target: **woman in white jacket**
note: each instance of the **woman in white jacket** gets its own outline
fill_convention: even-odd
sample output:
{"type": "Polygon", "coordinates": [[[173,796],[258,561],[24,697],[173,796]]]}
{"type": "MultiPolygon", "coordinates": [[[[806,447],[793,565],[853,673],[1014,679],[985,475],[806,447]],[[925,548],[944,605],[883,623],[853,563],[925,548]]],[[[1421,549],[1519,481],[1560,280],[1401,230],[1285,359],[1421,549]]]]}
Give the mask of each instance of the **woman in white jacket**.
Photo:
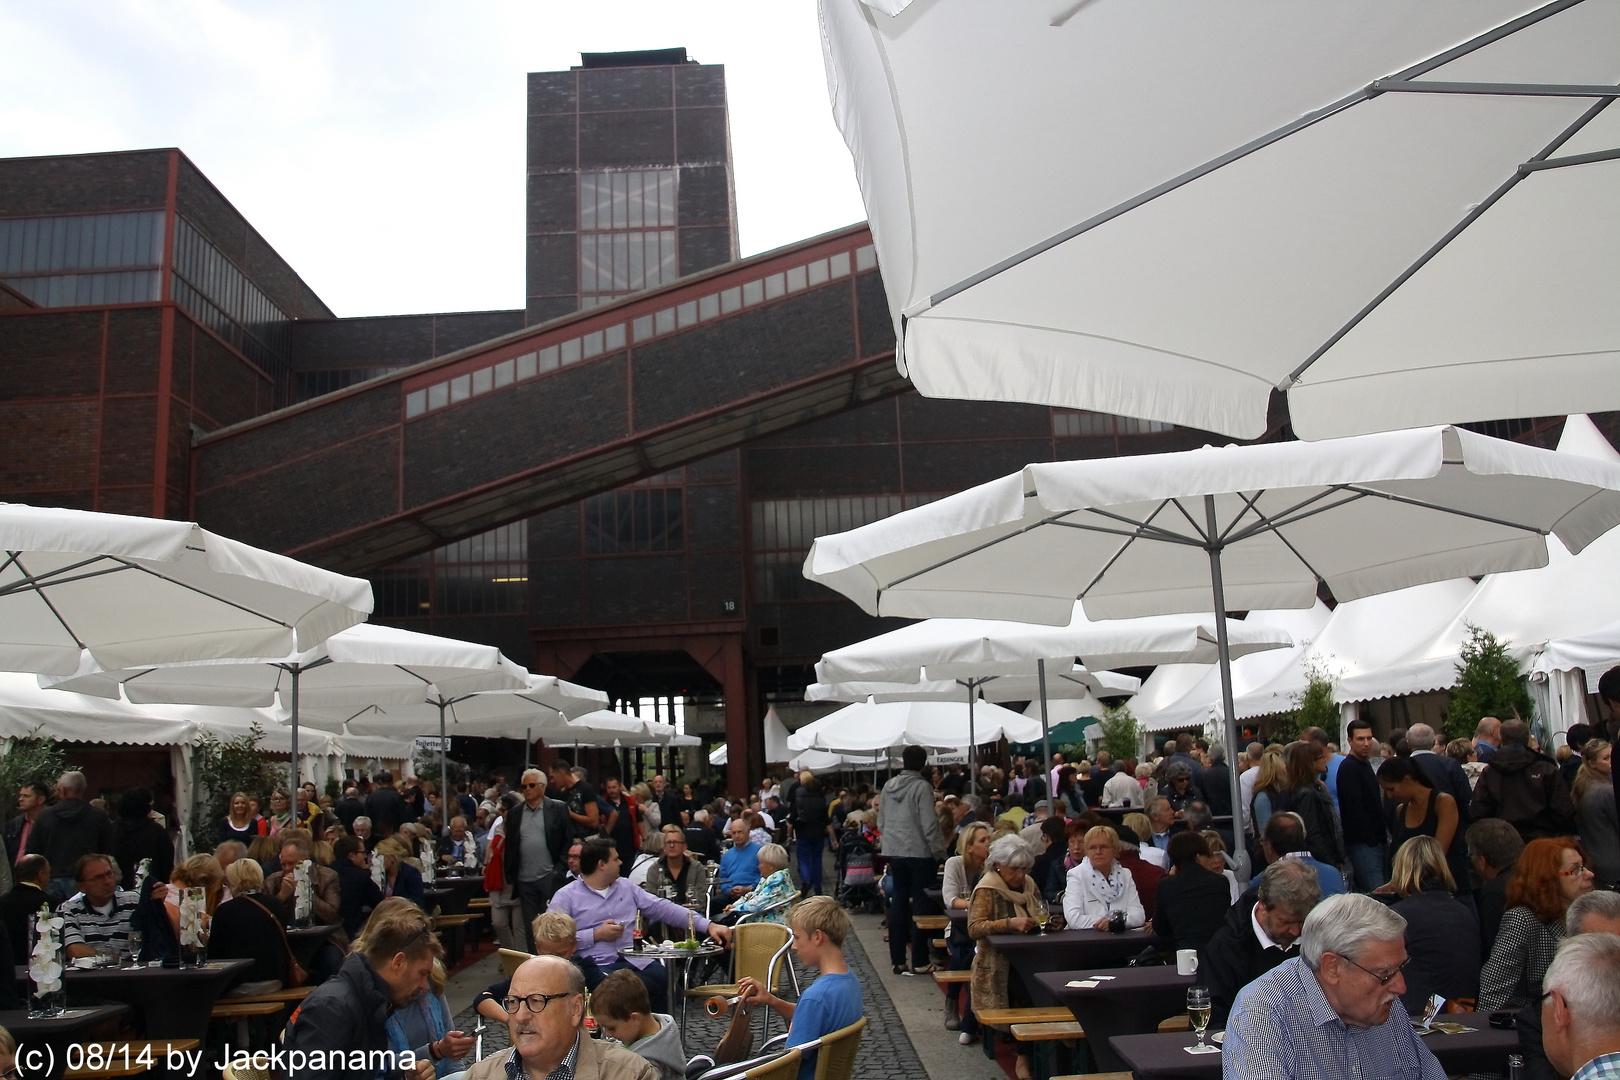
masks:
{"type": "Polygon", "coordinates": [[[1145,914],[1131,873],[1118,862],[1120,847],[1118,835],[1110,826],[1096,826],[1085,833],[1084,840],[1085,858],[1067,874],[1063,910],[1066,924],[1069,928],[1107,930],[1111,913],[1124,911],[1128,928],[1139,928],[1145,924],[1145,914]]]}

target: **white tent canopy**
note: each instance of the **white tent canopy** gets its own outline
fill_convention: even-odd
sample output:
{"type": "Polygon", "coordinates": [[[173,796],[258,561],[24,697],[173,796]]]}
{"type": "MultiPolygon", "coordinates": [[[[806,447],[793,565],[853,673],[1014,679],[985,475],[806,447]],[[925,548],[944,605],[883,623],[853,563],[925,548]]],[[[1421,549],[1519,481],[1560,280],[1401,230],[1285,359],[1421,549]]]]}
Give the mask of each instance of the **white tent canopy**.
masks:
{"type": "MultiPolygon", "coordinates": [[[[1236,659],[1231,663],[1235,718],[1245,719],[1292,707],[1292,701],[1276,707],[1259,706],[1259,702],[1270,698],[1251,698],[1252,692],[1281,673],[1301,666],[1312,641],[1322,630],[1332,614],[1319,599],[1312,608],[1259,611],[1250,612],[1243,622],[1271,626],[1287,631],[1297,644],[1291,649],[1256,653],[1236,659]]],[[[1133,712],[1145,730],[1155,732],[1207,725],[1212,715],[1219,719],[1221,704],[1220,675],[1216,665],[1172,665],[1156,669],[1133,702],[1133,712]],[[1189,674],[1193,679],[1191,687],[1185,685],[1189,674]]]]}
{"type": "MultiPolygon", "coordinates": [[[[1547,566],[1487,576],[1438,632],[1378,669],[1344,677],[1335,694],[1340,700],[1355,701],[1445,689],[1455,684],[1461,649],[1471,624],[1484,628],[1505,642],[1527,671],[1548,643],[1597,631],[1611,623],[1620,607],[1620,533],[1610,531],[1575,555],[1549,543],[1547,566]]],[[[1612,468],[1620,466],[1620,457],[1585,416],[1572,416],[1568,421],[1556,456],[1582,461],[1602,461],[1612,468]]]]}
{"type": "Polygon", "coordinates": [[[106,667],[223,657],[274,655],[314,647],[335,632],[364,620],[374,604],[369,582],[327,571],[208,532],[192,523],[15,504],[0,504],[0,668],[65,675],[80,669],[86,648],[97,663],[106,667]]]}
{"type": "Polygon", "coordinates": [[[1285,389],[1295,432],[1306,439],[1483,419],[1620,408],[1620,309],[1609,300],[1620,288],[1620,114],[1605,108],[1620,77],[1620,6],[1535,0],[1439,0],[1416,7],[1379,0],[1307,4],[1249,0],[1217,3],[820,0],[832,112],[852,152],[898,337],[900,367],[925,396],[1037,402],[1156,420],[1253,439],[1264,433],[1271,391],[1285,389]]]}
{"type": "MultiPolygon", "coordinates": [[[[806,688],[805,700],[812,702],[842,701],[937,700],[963,701],[965,697],[963,684],[954,680],[926,680],[914,683],[863,681],[812,684],[806,688]]],[[[1141,687],[1141,679],[1111,671],[1092,672],[1080,665],[1074,665],[1065,671],[1048,670],[1046,677],[1046,696],[1049,701],[1091,698],[1095,696],[1131,696],[1141,687]]],[[[1038,701],[1040,690],[1038,677],[1007,674],[979,684],[977,688],[984,699],[998,703],[1038,701]]]]}

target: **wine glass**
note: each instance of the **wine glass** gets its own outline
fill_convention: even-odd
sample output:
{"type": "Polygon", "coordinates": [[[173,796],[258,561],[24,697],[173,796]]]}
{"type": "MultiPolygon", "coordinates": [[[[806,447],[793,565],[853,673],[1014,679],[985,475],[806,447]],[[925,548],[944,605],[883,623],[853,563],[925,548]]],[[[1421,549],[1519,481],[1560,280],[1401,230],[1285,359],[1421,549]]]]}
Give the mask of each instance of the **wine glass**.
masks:
{"type": "Polygon", "coordinates": [[[1050,917],[1050,911],[1042,899],[1037,898],[1032,902],[1031,911],[1041,934],[1045,934],[1050,917]]]}
{"type": "Polygon", "coordinates": [[[1211,1013],[1211,1001],[1210,992],[1207,987],[1195,986],[1188,988],[1186,1001],[1191,1023],[1196,1033],[1196,1043],[1195,1052],[1205,1052],[1204,1034],[1209,1022],[1211,1013]]]}
{"type": "Polygon", "coordinates": [[[143,938],[140,930],[131,929],[127,934],[128,948],[131,956],[132,966],[139,967],[141,963],[140,958],[143,938]]]}

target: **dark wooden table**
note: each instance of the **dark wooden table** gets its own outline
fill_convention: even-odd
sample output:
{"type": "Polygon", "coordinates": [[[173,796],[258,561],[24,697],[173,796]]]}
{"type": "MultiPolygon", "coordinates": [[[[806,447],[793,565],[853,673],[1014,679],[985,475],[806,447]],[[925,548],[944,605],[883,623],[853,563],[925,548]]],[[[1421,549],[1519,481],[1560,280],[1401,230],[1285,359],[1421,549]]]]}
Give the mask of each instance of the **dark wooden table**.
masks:
{"type": "MultiPolygon", "coordinates": [[[[1189,1055],[1181,1048],[1193,1045],[1195,1037],[1191,1032],[1116,1036],[1111,1041],[1112,1050],[1125,1062],[1138,1080],[1216,1080],[1222,1076],[1222,1054],[1189,1055]]],[[[1477,1018],[1478,1030],[1456,1035],[1436,1033],[1424,1037],[1423,1041],[1450,1076],[1476,1072],[1506,1072],[1506,1056],[1519,1050],[1518,1031],[1489,1028],[1483,1015],[1477,1018]]],[[[1465,1020],[1472,1026],[1475,1021],[1467,1014],[1452,1014],[1448,1019],[1465,1020]]]]}
{"type": "Polygon", "coordinates": [[[1169,948],[1172,940],[1159,937],[1150,930],[1133,930],[1117,934],[1089,929],[1065,930],[1043,934],[1016,934],[990,935],[987,940],[1007,957],[1011,968],[1021,978],[1034,1006],[1058,1004],[1049,989],[1038,981],[1036,976],[1044,972],[1102,969],[1120,967],[1148,947],[1169,948]]]}
{"type": "Polygon", "coordinates": [[[125,1004],[70,1008],[63,1016],[47,1019],[29,1019],[26,1010],[0,1010],[0,1025],[11,1034],[18,1044],[15,1062],[24,1077],[57,1080],[66,1069],[66,1052],[69,1045],[113,1036],[123,1015],[129,1011],[125,1004]]]}
{"type": "Polygon", "coordinates": [[[424,889],[422,907],[431,914],[437,908],[440,914],[448,915],[465,913],[465,894],[451,888],[438,886],[437,883],[424,889]],[[455,910],[459,901],[460,910],[455,910]]]}
{"type": "Polygon", "coordinates": [[[246,959],[210,960],[205,967],[151,968],[69,969],[63,974],[70,1001],[91,1000],[122,1002],[137,1012],[136,1030],[146,1039],[176,1039],[193,1038],[206,1042],[210,1011],[227,988],[244,978],[254,962],[246,959]]]}
{"type": "Polygon", "coordinates": [[[300,965],[307,969],[311,967],[315,953],[339,928],[339,923],[298,928],[291,928],[287,930],[288,941],[294,955],[300,965]]]}
{"type": "Polygon", "coordinates": [[[1060,1003],[1069,1008],[1086,1033],[1098,1072],[1119,1072],[1129,1068],[1108,1044],[1112,1036],[1156,1033],[1159,1022],[1185,1012],[1186,990],[1197,982],[1196,975],[1179,975],[1174,966],[1161,965],[1136,968],[1038,973],[1036,980],[1060,1003]],[[1098,981],[1096,987],[1075,987],[1068,983],[1089,981],[1096,975],[1112,976],[1098,981]]]}

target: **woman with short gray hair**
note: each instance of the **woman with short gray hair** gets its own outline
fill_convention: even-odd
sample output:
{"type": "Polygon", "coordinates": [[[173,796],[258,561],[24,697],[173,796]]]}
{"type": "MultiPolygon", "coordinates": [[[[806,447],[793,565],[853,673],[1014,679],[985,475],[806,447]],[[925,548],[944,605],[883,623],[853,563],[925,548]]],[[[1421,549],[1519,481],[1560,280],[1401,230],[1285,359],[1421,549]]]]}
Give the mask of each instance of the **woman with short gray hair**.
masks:
{"type": "Polygon", "coordinates": [[[761,880],[752,891],[728,906],[726,910],[740,915],[764,910],[775,905],[783,905],[752,919],[748,922],[767,922],[786,925],[787,907],[781,902],[791,900],[797,893],[787,871],[788,857],[784,848],[775,842],[760,846],[757,856],[761,880]]]}
{"type": "MultiPolygon", "coordinates": [[[[974,890],[966,928],[970,938],[977,942],[970,985],[971,1001],[974,1010],[1025,1007],[1031,1003],[1020,981],[1011,979],[1009,960],[987,940],[991,934],[1031,933],[1039,929],[1036,914],[1044,909],[1038,886],[1028,872],[1036,858],[1028,845],[1014,833],[992,841],[984,870],[974,890]]],[[[1017,1057],[1016,1076],[1022,1080],[1031,1076],[1029,1052],[1021,1049],[1017,1057]]],[[[971,1041],[971,1036],[964,1033],[963,1041],[971,1041]]]]}

